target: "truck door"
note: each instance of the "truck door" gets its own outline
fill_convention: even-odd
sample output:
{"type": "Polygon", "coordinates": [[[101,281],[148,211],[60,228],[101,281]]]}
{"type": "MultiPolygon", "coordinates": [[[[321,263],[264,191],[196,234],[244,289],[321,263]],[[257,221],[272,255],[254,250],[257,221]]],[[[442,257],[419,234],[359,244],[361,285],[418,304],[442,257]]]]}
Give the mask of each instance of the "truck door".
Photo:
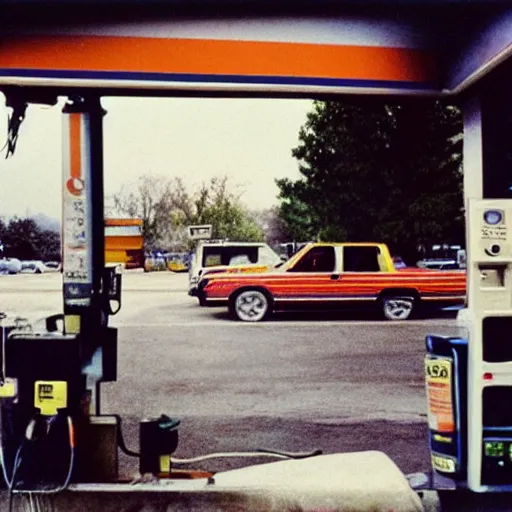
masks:
{"type": "Polygon", "coordinates": [[[378,282],[382,274],[379,259],[381,255],[380,248],[376,245],[347,245],[342,247],[343,251],[342,256],[342,272],[338,289],[344,300],[363,301],[374,301],[377,297],[380,287],[378,282]]]}
{"type": "Polygon", "coordinates": [[[339,274],[335,274],[336,264],[335,250],[333,246],[327,245],[313,247],[306,253],[302,257],[288,272],[300,273],[301,275],[294,276],[293,281],[293,292],[294,300],[299,301],[304,301],[319,302],[332,300],[336,293],[336,281],[333,276],[339,277],[339,274]]]}

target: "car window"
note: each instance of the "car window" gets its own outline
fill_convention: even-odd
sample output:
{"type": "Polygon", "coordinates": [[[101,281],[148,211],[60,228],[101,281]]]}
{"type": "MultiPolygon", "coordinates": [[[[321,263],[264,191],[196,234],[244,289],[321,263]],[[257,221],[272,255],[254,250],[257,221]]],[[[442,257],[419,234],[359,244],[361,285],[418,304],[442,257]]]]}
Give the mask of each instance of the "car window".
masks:
{"type": "Polygon", "coordinates": [[[270,265],[274,266],[280,264],[281,260],[278,254],[269,247],[265,245],[259,247],[259,252],[258,263],[265,265],[270,265]]]}
{"type": "Polygon", "coordinates": [[[329,246],[312,247],[293,267],[288,270],[291,272],[333,272],[335,267],[335,254],[334,247],[329,246]]]}
{"type": "Polygon", "coordinates": [[[347,246],[343,248],[343,270],[346,272],[376,272],[380,271],[380,268],[378,259],[380,252],[379,248],[375,246],[347,246]]]}
{"type": "Polygon", "coordinates": [[[219,254],[205,254],[204,257],[204,261],[203,265],[204,267],[217,266],[222,264],[221,259],[221,255],[219,254]]]}
{"type": "Polygon", "coordinates": [[[251,264],[258,263],[258,246],[205,246],[203,249],[203,267],[218,266],[225,266],[243,264],[251,264]]]}
{"type": "Polygon", "coordinates": [[[229,261],[229,266],[240,265],[246,265],[251,263],[251,262],[246,254],[240,254],[238,255],[232,256],[229,261]]]}

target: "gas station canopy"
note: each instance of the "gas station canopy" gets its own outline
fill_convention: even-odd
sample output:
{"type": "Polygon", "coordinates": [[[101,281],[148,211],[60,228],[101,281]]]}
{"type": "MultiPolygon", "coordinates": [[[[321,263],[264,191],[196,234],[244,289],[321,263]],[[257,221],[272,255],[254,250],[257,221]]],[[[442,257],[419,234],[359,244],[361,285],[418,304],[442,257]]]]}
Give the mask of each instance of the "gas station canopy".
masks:
{"type": "Polygon", "coordinates": [[[172,95],[181,91],[199,95],[211,92],[309,95],[314,94],[360,93],[441,96],[461,92],[508,58],[512,51],[512,8],[497,2],[420,1],[398,2],[305,2],[294,5],[293,10],[267,2],[197,2],[186,5],[182,2],[117,2],[73,4],[62,1],[39,3],[4,3],[0,11],[0,87],[10,85],[51,87],[69,91],[69,87],[97,88],[133,95],[157,94],[172,95]]]}

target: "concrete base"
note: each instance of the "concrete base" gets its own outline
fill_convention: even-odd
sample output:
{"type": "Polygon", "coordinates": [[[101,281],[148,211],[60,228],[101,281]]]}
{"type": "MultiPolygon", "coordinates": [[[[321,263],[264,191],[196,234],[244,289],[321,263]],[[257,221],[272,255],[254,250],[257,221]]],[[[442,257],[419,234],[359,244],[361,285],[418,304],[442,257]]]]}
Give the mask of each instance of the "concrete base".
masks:
{"type": "MultiPolygon", "coordinates": [[[[70,490],[58,495],[43,498],[43,510],[50,509],[50,500],[55,511],[78,512],[108,512],[199,511],[223,511],[260,510],[280,512],[289,511],[333,511],[413,512],[424,510],[421,500],[410,487],[405,477],[391,460],[381,452],[370,451],[355,453],[324,455],[307,459],[282,461],[218,473],[211,480],[163,480],[156,482],[131,484],[85,484],[72,486],[70,490]]],[[[23,510],[22,500],[28,501],[28,496],[17,495],[14,510],[23,510]]],[[[7,510],[7,497],[5,492],[0,501],[0,509],[7,510]]]]}

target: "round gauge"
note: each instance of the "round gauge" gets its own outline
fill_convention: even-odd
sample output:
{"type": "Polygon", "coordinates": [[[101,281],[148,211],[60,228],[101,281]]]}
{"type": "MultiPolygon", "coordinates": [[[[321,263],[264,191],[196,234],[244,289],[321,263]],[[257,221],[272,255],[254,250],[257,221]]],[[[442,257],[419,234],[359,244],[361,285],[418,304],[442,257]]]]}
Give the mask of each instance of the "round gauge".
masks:
{"type": "Polygon", "coordinates": [[[492,225],[496,225],[502,222],[503,218],[503,214],[501,211],[497,210],[487,210],[484,214],[484,219],[487,224],[492,225]]]}

